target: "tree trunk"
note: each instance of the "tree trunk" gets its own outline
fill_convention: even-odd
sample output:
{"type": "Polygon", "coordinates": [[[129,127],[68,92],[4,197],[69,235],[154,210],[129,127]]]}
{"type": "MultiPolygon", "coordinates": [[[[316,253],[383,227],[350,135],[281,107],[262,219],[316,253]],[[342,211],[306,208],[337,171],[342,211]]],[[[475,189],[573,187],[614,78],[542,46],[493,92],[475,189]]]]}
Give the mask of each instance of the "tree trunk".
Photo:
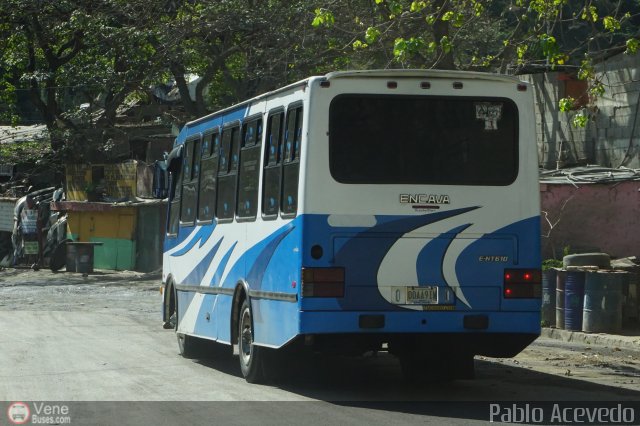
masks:
{"type": "Polygon", "coordinates": [[[170,66],[171,71],[175,79],[178,88],[182,103],[186,111],[189,116],[194,118],[198,116],[198,109],[196,104],[191,98],[189,91],[188,84],[185,78],[184,73],[184,68],[179,64],[173,62],[170,66]]]}
{"type": "Polygon", "coordinates": [[[447,69],[452,70],[457,68],[454,63],[453,52],[451,49],[446,53],[442,46],[441,41],[444,36],[448,38],[450,34],[449,27],[449,22],[441,19],[444,14],[449,10],[447,0],[438,0],[434,2],[434,8],[439,11],[437,18],[433,25],[433,33],[435,41],[439,44],[438,53],[439,53],[438,58],[433,65],[433,68],[440,69],[447,69]]]}

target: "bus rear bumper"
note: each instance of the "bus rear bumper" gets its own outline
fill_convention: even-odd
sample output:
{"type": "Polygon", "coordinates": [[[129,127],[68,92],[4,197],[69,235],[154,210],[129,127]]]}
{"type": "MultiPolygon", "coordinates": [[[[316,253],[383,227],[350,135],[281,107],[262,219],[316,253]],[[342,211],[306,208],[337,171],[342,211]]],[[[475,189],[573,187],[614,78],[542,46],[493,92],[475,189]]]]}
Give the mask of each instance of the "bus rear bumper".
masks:
{"type": "Polygon", "coordinates": [[[536,339],[540,334],[540,312],[351,312],[314,312],[302,311],[300,315],[300,333],[306,335],[313,335],[323,340],[362,339],[393,344],[392,342],[408,343],[413,341],[436,348],[464,348],[466,352],[478,355],[501,357],[509,357],[514,356],[536,339]]]}

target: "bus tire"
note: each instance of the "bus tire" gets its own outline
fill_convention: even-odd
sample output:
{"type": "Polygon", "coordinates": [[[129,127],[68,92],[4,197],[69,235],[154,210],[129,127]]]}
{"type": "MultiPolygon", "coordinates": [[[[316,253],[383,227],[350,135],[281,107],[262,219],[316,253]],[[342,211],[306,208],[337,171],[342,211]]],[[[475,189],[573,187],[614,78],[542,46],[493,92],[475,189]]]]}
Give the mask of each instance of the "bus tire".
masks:
{"type": "Polygon", "coordinates": [[[569,255],[563,257],[563,269],[572,266],[595,266],[601,269],[610,269],[611,265],[610,256],[605,253],[585,253],[581,254],[577,254],[569,255]]]}
{"type": "Polygon", "coordinates": [[[176,332],[177,341],[180,355],[186,358],[196,358],[200,356],[201,351],[201,347],[199,339],[195,337],[176,332]]]}
{"type": "Polygon", "coordinates": [[[258,383],[264,380],[263,361],[264,355],[264,348],[253,344],[254,333],[252,316],[250,307],[250,303],[248,299],[244,299],[239,312],[238,325],[238,348],[241,371],[247,382],[252,383],[258,383]]]}

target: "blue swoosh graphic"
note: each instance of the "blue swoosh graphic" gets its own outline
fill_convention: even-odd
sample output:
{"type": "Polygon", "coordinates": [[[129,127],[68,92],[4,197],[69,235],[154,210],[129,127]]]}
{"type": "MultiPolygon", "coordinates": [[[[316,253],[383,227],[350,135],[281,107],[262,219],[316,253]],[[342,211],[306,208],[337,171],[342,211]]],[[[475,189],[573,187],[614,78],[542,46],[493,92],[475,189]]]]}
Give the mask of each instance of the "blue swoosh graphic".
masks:
{"type": "Polygon", "coordinates": [[[418,255],[416,264],[418,280],[418,285],[424,285],[443,284],[449,286],[443,274],[443,265],[445,254],[456,235],[468,228],[471,224],[458,226],[440,235],[424,246],[418,255]],[[438,264],[440,268],[425,268],[425,265],[433,265],[438,264]]]}
{"type": "Polygon", "coordinates": [[[180,250],[171,254],[172,257],[177,257],[182,256],[187,253],[200,241],[199,247],[203,246],[212,234],[215,228],[215,224],[203,226],[196,232],[190,242],[184,247],[180,250]]]}
{"type": "MultiPolygon", "coordinates": [[[[476,206],[448,211],[423,215],[419,216],[407,217],[379,224],[364,231],[359,233],[344,245],[335,256],[336,264],[347,264],[349,260],[359,255],[364,250],[368,259],[369,264],[378,265],[374,268],[369,269],[373,279],[373,273],[378,270],[379,266],[389,250],[403,235],[417,228],[474,210],[480,207],[476,206]],[[379,237],[375,244],[366,244],[366,240],[360,237],[379,237]],[[381,234],[388,234],[383,238],[379,238],[381,234]]],[[[384,217],[379,217],[378,222],[384,221],[384,217]]]]}
{"type": "Polygon", "coordinates": [[[234,243],[221,260],[211,281],[210,286],[214,286],[220,281],[221,277],[234,249],[236,248],[237,242],[234,243]]]}
{"type": "Polygon", "coordinates": [[[247,276],[248,283],[251,283],[252,287],[256,289],[260,289],[262,284],[262,280],[266,269],[277,247],[286,236],[296,228],[292,224],[288,224],[290,225],[286,228],[270,242],[265,246],[254,262],[247,276]]]}
{"type": "Polygon", "coordinates": [[[224,237],[222,237],[204,258],[198,264],[194,269],[182,282],[183,284],[198,285],[200,284],[203,278],[206,273],[211,262],[218,250],[221,244],[224,237]]]}

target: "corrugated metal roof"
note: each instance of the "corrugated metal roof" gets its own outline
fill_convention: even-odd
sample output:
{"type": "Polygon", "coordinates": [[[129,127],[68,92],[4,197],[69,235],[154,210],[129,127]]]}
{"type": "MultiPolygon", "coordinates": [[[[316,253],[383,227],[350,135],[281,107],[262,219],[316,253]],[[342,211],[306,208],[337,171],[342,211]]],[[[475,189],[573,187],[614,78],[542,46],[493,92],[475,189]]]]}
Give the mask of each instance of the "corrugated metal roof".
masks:
{"type": "Polygon", "coordinates": [[[48,132],[45,125],[34,125],[30,126],[0,126],[0,144],[20,142],[33,140],[37,138],[43,138],[48,137],[48,132]]]}

